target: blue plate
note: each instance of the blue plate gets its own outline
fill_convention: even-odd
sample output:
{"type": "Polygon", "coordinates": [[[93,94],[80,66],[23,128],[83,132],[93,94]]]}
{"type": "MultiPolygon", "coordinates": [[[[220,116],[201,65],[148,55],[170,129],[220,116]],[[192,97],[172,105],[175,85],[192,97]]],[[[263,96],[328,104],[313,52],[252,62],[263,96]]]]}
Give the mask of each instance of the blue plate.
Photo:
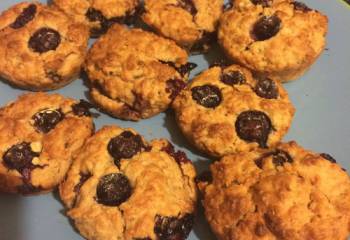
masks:
{"type": "MultiPolygon", "coordinates": [[[[329,29],[327,49],[310,71],[299,80],[285,85],[297,110],[291,131],[284,140],[295,140],[306,148],[319,152],[327,152],[334,156],[343,167],[350,169],[349,157],[350,153],[350,67],[349,63],[350,57],[350,10],[347,4],[339,0],[328,1],[312,0],[304,0],[311,7],[317,9],[329,16],[329,29]]],[[[56,192],[55,193],[33,197],[24,197],[12,195],[0,194],[0,240],[40,240],[44,239],[57,240],[75,240],[82,239],[70,224],[64,213],[63,207],[56,192]]],[[[95,121],[97,129],[106,124],[117,124],[123,127],[133,127],[148,139],[159,138],[168,138],[178,147],[185,151],[194,162],[199,171],[208,167],[210,160],[191,147],[182,135],[175,123],[173,113],[169,111],[153,118],[136,123],[117,120],[103,114],[95,121]]],[[[201,209],[196,224],[189,238],[191,240],[203,239],[208,240],[215,239],[203,217],[201,209]]],[[[86,88],[80,79],[56,92],[76,99],[85,98],[86,88]]],[[[0,81],[0,106],[13,100],[24,91],[12,88],[0,81]]],[[[191,57],[191,61],[196,62],[199,66],[194,73],[195,74],[207,68],[209,64],[219,58],[219,47],[211,55],[191,57]]],[[[20,0],[0,0],[0,10],[4,10],[20,0]]]]}

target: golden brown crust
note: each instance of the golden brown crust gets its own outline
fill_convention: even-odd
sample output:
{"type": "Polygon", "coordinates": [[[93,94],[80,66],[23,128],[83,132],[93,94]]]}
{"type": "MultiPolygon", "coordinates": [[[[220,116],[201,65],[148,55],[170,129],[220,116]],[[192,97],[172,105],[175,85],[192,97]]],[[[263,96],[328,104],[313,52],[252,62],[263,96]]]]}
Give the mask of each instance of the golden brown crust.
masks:
{"type": "Polygon", "coordinates": [[[180,85],[184,85],[188,75],[183,76],[176,70],[174,66],[179,67],[186,64],[188,56],[186,51],[177,46],[173,41],[162,38],[152,33],[137,29],[130,30],[123,26],[116,24],[103,36],[96,42],[90,50],[87,58],[85,68],[91,83],[91,96],[96,103],[105,111],[118,118],[129,120],[138,120],[151,117],[167,109],[172,100],[172,95],[182,89],[172,88],[168,81],[179,81],[180,85]],[[166,63],[174,64],[173,66],[166,63]]]}
{"type": "Polygon", "coordinates": [[[15,101],[0,109],[0,129],[1,133],[0,138],[0,191],[16,193],[21,192],[20,188],[33,186],[33,189],[23,193],[27,194],[50,191],[62,181],[72,161],[72,157],[81,147],[89,136],[90,137],[94,130],[92,119],[89,117],[75,115],[72,111],[72,106],[77,103],[75,100],[65,98],[57,94],[49,95],[42,93],[29,93],[21,96],[15,101]],[[31,161],[36,167],[31,171],[30,178],[26,179],[18,170],[8,168],[4,162],[4,154],[13,146],[23,142],[27,142],[31,144],[31,149],[41,155],[31,161]],[[65,116],[54,128],[47,133],[38,132],[34,127],[32,117],[38,112],[45,109],[60,109],[65,116]]]}
{"type": "MultiPolygon", "coordinates": [[[[103,20],[107,21],[113,19],[121,19],[128,16],[134,14],[135,10],[139,3],[139,0],[53,0],[53,6],[58,8],[67,14],[75,20],[84,24],[88,26],[91,30],[95,29],[95,31],[99,29],[103,31],[104,26],[102,22],[95,19],[95,21],[91,20],[87,17],[89,9],[90,10],[98,11],[101,16],[98,18],[106,18],[103,20]]],[[[94,16],[97,16],[96,12],[94,16]]]]}
{"type": "Polygon", "coordinates": [[[60,195],[68,210],[68,216],[73,219],[75,225],[84,237],[97,240],[108,239],[112,240],[123,239],[128,240],[148,238],[156,239],[154,228],[156,215],[180,217],[185,214],[194,212],[196,200],[195,169],[191,163],[177,163],[174,158],[163,150],[170,144],[165,140],[156,140],[149,143],[143,141],[147,149],[136,154],[130,159],[122,159],[120,169],[114,164],[114,160],[107,150],[108,143],[113,138],[127,131],[137,134],[133,129],[122,129],[116,126],[105,126],[89,139],[71,167],[67,179],[60,185],[60,195]],[[109,207],[96,202],[96,189],[100,178],[110,173],[121,173],[128,178],[133,189],[130,198],[119,206],[109,207]],[[78,192],[74,190],[80,182],[81,174],[90,176],[81,186],[78,192]]]}
{"type": "Polygon", "coordinates": [[[304,11],[295,9],[293,4],[287,1],[264,8],[260,5],[250,7],[249,10],[240,9],[238,8],[227,11],[221,18],[218,37],[221,44],[229,57],[254,71],[266,74],[281,81],[287,81],[295,79],[301,76],[316,60],[325,48],[326,41],[325,37],[327,32],[328,24],[328,20],[326,16],[315,10],[309,11],[304,11]],[[252,36],[252,26],[263,16],[277,16],[281,21],[281,26],[279,32],[273,37],[264,41],[255,41],[252,36]]]}
{"type": "Polygon", "coordinates": [[[182,46],[189,48],[195,43],[201,39],[205,33],[212,33],[216,31],[218,21],[223,11],[223,0],[187,0],[183,1],[177,0],[145,0],[145,12],[142,17],[145,22],[156,30],[165,37],[172,39],[182,46]],[[180,6],[181,2],[192,2],[196,10],[196,14],[194,16],[187,10],[180,6]]]}
{"type": "Polygon", "coordinates": [[[203,202],[207,218],[219,240],[276,240],[280,239],[297,240],[311,239],[316,240],[322,240],[347,239],[350,232],[350,179],[346,172],[342,170],[340,166],[327,160],[318,154],[305,150],[294,142],[277,144],[276,149],[282,150],[288,153],[292,159],[292,163],[285,163],[281,166],[276,166],[273,162],[273,157],[266,154],[277,151],[273,149],[269,149],[243,153],[227,156],[212,165],[213,183],[203,182],[199,184],[201,190],[204,196],[203,202]]]}
{"type": "Polygon", "coordinates": [[[253,91],[258,81],[252,75],[248,69],[236,65],[232,65],[224,69],[217,67],[213,67],[197,76],[191,83],[175,100],[173,104],[176,114],[177,121],[182,131],[185,135],[197,148],[214,157],[220,157],[232,153],[251,150],[260,146],[255,142],[247,142],[241,139],[237,134],[235,127],[235,123],[239,115],[245,111],[261,111],[267,114],[271,120],[274,131],[268,135],[267,146],[272,146],[281,140],[281,139],[287,132],[290,126],[295,110],[288,97],[287,92],[283,89],[282,85],[276,82],[279,94],[278,99],[267,99],[259,96],[253,91]],[[200,105],[193,99],[191,89],[197,86],[202,86],[207,84],[217,86],[221,91],[223,100],[219,106],[215,108],[206,108],[200,105]],[[246,77],[246,84],[230,86],[223,83],[220,79],[224,73],[234,72],[239,71],[246,77]]]}
{"type": "Polygon", "coordinates": [[[12,84],[21,88],[33,90],[50,90],[59,88],[71,82],[80,72],[80,68],[83,63],[87,48],[88,36],[88,29],[84,25],[74,22],[66,15],[60,11],[55,10],[39,3],[31,3],[25,2],[18,4],[3,12],[0,17],[0,60],[0,76],[6,79],[12,84]],[[29,46],[29,42],[34,33],[41,28],[51,28],[59,33],[61,41],[57,48],[43,53],[34,52],[29,46]],[[33,19],[23,26],[18,28],[10,27],[19,15],[30,5],[36,5],[36,11],[33,19]]]}

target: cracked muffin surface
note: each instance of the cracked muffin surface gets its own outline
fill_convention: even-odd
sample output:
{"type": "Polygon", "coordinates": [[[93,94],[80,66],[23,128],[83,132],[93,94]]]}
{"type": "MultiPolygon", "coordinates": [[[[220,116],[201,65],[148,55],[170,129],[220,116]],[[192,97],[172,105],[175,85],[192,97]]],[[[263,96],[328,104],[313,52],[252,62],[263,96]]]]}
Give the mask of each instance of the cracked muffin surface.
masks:
{"type": "Polygon", "coordinates": [[[193,47],[206,49],[211,40],[215,39],[217,23],[223,11],[223,0],[145,0],[144,9],[144,13],[142,16],[143,21],[165,37],[175,40],[179,44],[189,49],[193,47]]]}
{"type": "Polygon", "coordinates": [[[180,93],[172,105],[175,111],[177,123],[184,134],[198,149],[214,157],[220,157],[232,153],[251,150],[260,147],[266,147],[271,146],[279,142],[289,129],[295,112],[294,108],[281,84],[269,78],[261,76],[253,76],[248,69],[235,65],[223,67],[217,66],[205,71],[199,75],[189,84],[187,88],[180,93]]]}
{"type": "Polygon", "coordinates": [[[85,24],[90,27],[90,32],[93,37],[96,37],[106,32],[111,25],[115,23],[127,23],[132,20],[139,4],[139,0],[71,0],[53,0],[53,6],[57,7],[63,11],[77,21],[85,24]]]}
{"type": "Polygon", "coordinates": [[[127,240],[142,239],[186,239],[193,226],[195,206],[196,202],[195,171],[193,165],[183,152],[176,152],[171,144],[165,140],[155,140],[148,144],[138,133],[131,129],[122,129],[116,126],[105,126],[89,139],[77,157],[68,173],[66,180],[60,186],[60,195],[67,208],[67,215],[73,220],[76,227],[85,238],[99,240],[116,240],[123,239],[127,240]]]}
{"type": "Polygon", "coordinates": [[[158,36],[152,33],[144,31],[140,29],[129,29],[123,26],[116,24],[92,46],[88,54],[85,66],[85,69],[91,85],[90,90],[91,96],[95,103],[105,111],[115,117],[127,120],[138,120],[151,117],[161,112],[165,111],[173,100],[186,85],[189,71],[197,65],[187,62],[188,56],[185,50],[176,45],[173,41],[158,36]]]}
{"type": "Polygon", "coordinates": [[[18,87],[31,90],[50,90],[59,88],[71,82],[79,73],[84,60],[87,49],[88,35],[88,28],[80,23],[76,23],[63,13],[59,11],[38,3],[23,2],[16,5],[3,12],[0,16],[0,59],[0,75],[10,83],[18,87]]]}
{"type": "Polygon", "coordinates": [[[307,239],[322,240],[348,239],[350,231],[350,180],[348,174],[327,154],[318,154],[304,149],[294,142],[278,144],[275,148],[242,153],[226,156],[211,166],[212,182],[200,182],[199,187],[203,195],[203,202],[206,217],[218,239],[223,240],[273,240],[284,239],[303,240],[307,239]]]}
{"type": "Polygon", "coordinates": [[[324,50],[326,43],[326,37],[328,26],[328,18],[320,12],[310,9],[306,5],[299,2],[293,2],[285,1],[283,2],[274,4],[270,7],[263,7],[261,4],[255,5],[247,9],[234,8],[224,13],[220,21],[218,37],[220,43],[229,57],[244,66],[256,72],[262,73],[281,81],[288,81],[296,79],[302,75],[316,60],[324,50]]]}
{"type": "Polygon", "coordinates": [[[65,176],[72,161],[73,156],[82,146],[87,138],[91,136],[94,130],[93,123],[89,111],[89,106],[86,102],[65,98],[57,94],[50,95],[42,93],[32,93],[22,95],[15,101],[1,108],[0,111],[0,191],[12,193],[32,194],[50,191],[60,183],[65,176]]]}

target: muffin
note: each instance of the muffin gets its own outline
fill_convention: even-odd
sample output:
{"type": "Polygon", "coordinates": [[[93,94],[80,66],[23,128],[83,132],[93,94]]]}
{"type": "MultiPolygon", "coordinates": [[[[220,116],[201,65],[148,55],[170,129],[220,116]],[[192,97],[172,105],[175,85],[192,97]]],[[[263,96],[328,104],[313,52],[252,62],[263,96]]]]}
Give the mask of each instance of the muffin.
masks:
{"type": "Polygon", "coordinates": [[[155,140],[150,143],[146,142],[138,133],[131,129],[122,129],[116,126],[105,126],[89,139],[82,150],[77,156],[70,170],[66,179],[60,186],[60,195],[67,208],[67,214],[73,221],[80,233],[87,239],[107,240],[162,239],[186,239],[192,228],[194,221],[194,213],[196,201],[195,171],[193,165],[183,152],[175,151],[173,146],[167,140],[155,140]]]}
{"type": "Polygon", "coordinates": [[[94,128],[91,116],[89,110],[89,104],[83,101],[78,101],[55,94],[51,95],[40,93],[29,93],[21,96],[15,101],[1,108],[0,109],[0,191],[2,192],[28,194],[34,194],[48,192],[57,186],[64,178],[72,162],[72,158],[82,146],[88,137],[92,135],[94,128]]]}
{"type": "Polygon", "coordinates": [[[86,53],[89,33],[87,27],[82,24],[75,22],[62,12],[36,2],[32,3],[25,2],[17,4],[5,11],[0,16],[0,60],[0,76],[5,79],[11,84],[18,87],[35,91],[44,90],[51,90],[59,88],[71,82],[80,72],[86,53]]]}
{"type": "Polygon", "coordinates": [[[249,9],[234,8],[224,13],[221,17],[218,36],[219,42],[229,57],[235,61],[257,73],[263,74],[281,81],[288,81],[296,79],[305,73],[321,54],[325,47],[326,43],[326,36],[328,25],[328,20],[326,16],[315,10],[310,9],[304,4],[297,2],[290,2],[286,1],[265,7],[260,4],[251,6],[249,9]]]}
{"type": "Polygon", "coordinates": [[[103,110],[113,116],[122,119],[136,121],[142,119],[149,118],[167,109],[173,100],[181,90],[185,87],[188,76],[188,72],[196,66],[187,62],[188,56],[185,50],[176,45],[173,41],[158,36],[152,33],[144,31],[140,29],[129,29],[123,26],[116,24],[103,36],[95,42],[88,54],[85,66],[85,69],[89,79],[91,97],[96,104],[103,110]]]}
{"type": "Polygon", "coordinates": [[[274,148],[241,153],[227,156],[211,166],[212,179],[208,178],[198,184],[203,195],[203,203],[205,210],[205,214],[214,232],[219,240],[252,240],[262,239],[267,240],[284,239],[303,240],[307,239],[324,240],[347,239],[350,234],[350,180],[348,175],[335,161],[329,154],[318,154],[304,149],[294,142],[277,144],[274,148]]]}
{"type": "Polygon", "coordinates": [[[180,128],[189,141],[195,145],[198,149],[214,157],[221,157],[230,153],[249,151],[260,147],[263,148],[274,145],[279,142],[289,129],[294,115],[295,110],[288,97],[287,93],[279,83],[269,78],[262,76],[253,76],[249,70],[243,67],[236,65],[225,67],[215,66],[197,76],[186,89],[181,92],[175,100],[173,104],[177,122],[180,128]]]}

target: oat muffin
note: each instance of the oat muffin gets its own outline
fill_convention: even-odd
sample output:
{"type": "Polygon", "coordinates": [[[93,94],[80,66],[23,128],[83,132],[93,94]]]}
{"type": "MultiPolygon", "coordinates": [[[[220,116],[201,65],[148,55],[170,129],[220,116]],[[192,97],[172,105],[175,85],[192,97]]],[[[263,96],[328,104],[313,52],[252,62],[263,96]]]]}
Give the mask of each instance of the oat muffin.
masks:
{"type": "Polygon", "coordinates": [[[89,26],[91,35],[93,37],[97,37],[106,32],[111,25],[115,23],[129,23],[133,18],[136,12],[137,8],[139,4],[139,0],[71,0],[53,0],[53,6],[57,7],[66,13],[77,21],[85,24],[89,26]]]}
{"type": "Polygon", "coordinates": [[[5,79],[10,83],[18,87],[31,90],[50,90],[59,88],[71,82],[80,72],[87,49],[88,35],[89,35],[87,27],[79,23],[75,23],[68,16],[61,12],[36,2],[32,3],[24,2],[15,5],[0,15],[0,60],[0,76],[5,79]]]}
{"type": "Polygon", "coordinates": [[[232,153],[244,151],[249,151],[259,147],[264,147],[272,146],[281,140],[281,139],[287,132],[291,124],[295,109],[289,99],[287,93],[279,83],[269,78],[261,76],[257,76],[253,77],[249,70],[237,65],[233,65],[228,67],[221,67],[217,66],[205,71],[194,79],[188,87],[180,93],[173,103],[173,107],[175,110],[177,122],[185,136],[200,150],[214,157],[220,157],[232,153]]]}
{"type": "Polygon", "coordinates": [[[285,1],[268,7],[264,7],[260,4],[254,5],[248,9],[234,8],[224,13],[220,21],[218,37],[220,43],[229,57],[234,60],[254,71],[282,81],[288,81],[296,79],[302,75],[316,60],[320,55],[324,49],[326,44],[326,36],[328,25],[328,20],[326,16],[315,10],[310,9],[304,4],[297,2],[291,2],[285,1]]]}
{"type": "Polygon", "coordinates": [[[60,185],[60,196],[68,209],[67,214],[73,221],[80,233],[87,239],[101,240],[170,239],[186,239],[194,223],[194,213],[196,201],[195,172],[193,165],[183,152],[176,152],[171,144],[165,140],[155,140],[148,144],[138,133],[131,129],[122,129],[116,126],[105,126],[92,137],[88,141],[74,162],[65,181],[60,185]]]}
{"type": "Polygon", "coordinates": [[[223,0],[145,0],[143,18],[144,22],[166,37],[175,40],[178,44],[194,51],[206,51],[209,47],[210,42],[216,38],[216,29],[218,21],[223,11],[223,0]]]}
{"type": "Polygon", "coordinates": [[[75,100],[63,97],[57,94],[50,95],[42,93],[30,93],[21,96],[15,101],[0,109],[0,191],[4,192],[28,194],[41,193],[50,191],[62,181],[65,176],[72,161],[72,158],[82,146],[88,137],[92,135],[94,129],[92,119],[89,110],[89,104],[83,101],[79,102],[75,100]]]}
{"type": "Polygon", "coordinates": [[[173,41],[158,36],[152,33],[144,31],[140,29],[129,29],[121,25],[116,24],[103,36],[95,42],[88,54],[85,67],[91,86],[91,97],[100,108],[115,117],[127,120],[138,120],[151,117],[167,109],[171,102],[181,90],[185,87],[189,71],[195,67],[195,65],[187,62],[188,56],[185,50],[176,45],[173,41]]]}
{"type": "Polygon", "coordinates": [[[346,240],[350,234],[350,180],[348,174],[327,154],[318,154],[304,149],[293,142],[279,144],[274,148],[254,151],[231,155],[225,157],[211,166],[212,177],[198,184],[203,195],[203,201],[206,217],[218,239],[223,240],[275,240],[279,239],[302,240],[308,239],[319,240],[346,240]]]}

